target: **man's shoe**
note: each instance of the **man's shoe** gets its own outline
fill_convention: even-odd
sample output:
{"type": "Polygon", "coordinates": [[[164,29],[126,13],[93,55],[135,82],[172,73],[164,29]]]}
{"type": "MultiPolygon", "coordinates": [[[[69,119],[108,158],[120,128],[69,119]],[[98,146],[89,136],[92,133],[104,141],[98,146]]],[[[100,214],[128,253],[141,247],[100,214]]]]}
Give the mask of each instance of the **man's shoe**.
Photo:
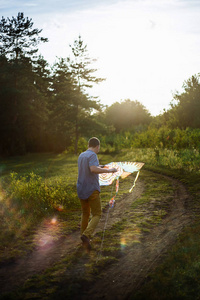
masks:
{"type": "Polygon", "coordinates": [[[83,236],[82,234],[81,239],[83,243],[83,247],[85,247],[88,252],[91,250],[91,246],[90,241],[88,237],[84,235],[83,236]]]}

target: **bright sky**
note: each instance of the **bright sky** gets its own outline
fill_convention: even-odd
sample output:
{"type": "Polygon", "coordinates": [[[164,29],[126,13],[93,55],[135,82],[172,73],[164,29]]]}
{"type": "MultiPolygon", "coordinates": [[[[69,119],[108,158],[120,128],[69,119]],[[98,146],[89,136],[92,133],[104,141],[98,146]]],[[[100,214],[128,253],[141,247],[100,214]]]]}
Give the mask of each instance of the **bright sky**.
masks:
{"type": "Polygon", "coordinates": [[[68,57],[71,51],[69,47],[80,34],[87,47],[90,58],[98,58],[96,76],[108,79],[89,91],[94,96],[99,96],[101,103],[109,105],[117,101],[128,99],[140,101],[149,111],[154,116],[169,108],[169,104],[173,98],[173,93],[177,91],[181,92],[183,82],[193,75],[200,73],[200,0],[194,0],[65,0],[0,0],[0,16],[8,17],[17,16],[18,12],[24,12],[25,16],[33,19],[34,28],[43,29],[42,36],[49,38],[49,42],[40,47],[40,52],[49,63],[53,64],[57,57],[68,57]]]}

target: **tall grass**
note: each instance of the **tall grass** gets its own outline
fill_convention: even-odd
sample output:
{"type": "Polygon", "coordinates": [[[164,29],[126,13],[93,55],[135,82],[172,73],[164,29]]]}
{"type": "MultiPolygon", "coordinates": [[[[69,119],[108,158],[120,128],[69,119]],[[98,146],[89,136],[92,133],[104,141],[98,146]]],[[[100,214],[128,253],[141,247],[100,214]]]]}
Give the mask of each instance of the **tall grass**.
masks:
{"type": "Polygon", "coordinates": [[[61,217],[63,221],[66,220],[68,224],[66,231],[71,231],[78,227],[79,223],[74,221],[80,219],[80,206],[76,191],[77,165],[77,157],[73,155],[37,154],[33,154],[20,157],[14,157],[2,160],[0,163],[1,168],[0,187],[0,211],[1,215],[0,246],[0,261],[14,257],[22,252],[26,252],[29,248],[34,235],[37,228],[43,220],[51,220],[54,216],[61,217]]]}
{"type": "Polygon", "coordinates": [[[145,148],[143,149],[130,149],[130,151],[124,150],[120,153],[119,157],[124,160],[131,161],[140,161],[145,162],[146,166],[150,166],[163,167],[174,170],[182,170],[186,172],[195,173],[200,173],[200,159],[199,150],[195,149],[187,149],[175,150],[165,149],[153,148],[155,149],[149,148],[145,148]]]}
{"type": "Polygon", "coordinates": [[[173,129],[163,126],[164,127],[157,128],[151,127],[147,129],[143,128],[136,127],[133,131],[128,131],[116,134],[112,134],[104,136],[100,136],[102,148],[108,153],[110,152],[108,151],[117,152],[122,149],[126,148],[130,149],[139,148],[153,148],[178,150],[183,149],[195,149],[200,150],[200,129],[194,129],[188,128],[184,130],[178,129],[180,128],[173,129]]]}
{"type": "Polygon", "coordinates": [[[44,214],[46,210],[52,209],[58,207],[62,207],[66,209],[71,209],[77,207],[78,202],[75,185],[71,185],[67,183],[65,178],[64,180],[61,176],[53,180],[47,181],[42,178],[42,177],[31,172],[30,174],[18,177],[17,173],[11,173],[10,178],[10,182],[9,187],[7,191],[8,196],[18,203],[19,208],[25,213],[29,212],[38,214],[44,214]]]}

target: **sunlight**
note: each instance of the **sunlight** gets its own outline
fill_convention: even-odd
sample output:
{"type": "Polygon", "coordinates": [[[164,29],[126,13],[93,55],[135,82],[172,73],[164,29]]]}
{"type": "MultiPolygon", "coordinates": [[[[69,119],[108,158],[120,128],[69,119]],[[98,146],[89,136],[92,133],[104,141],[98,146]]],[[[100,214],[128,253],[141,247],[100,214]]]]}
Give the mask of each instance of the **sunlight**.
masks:
{"type": "Polygon", "coordinates": [[[57,218],[55,217],[51,219],[51,224],[53,225],[57,224],[57,218]]]}
{"type": "Polygon", "coordinates": [[[39,45],[40,52],[48,62],[53,64],[57,57],[67,58],[72,54],[69,45],[80,35],[88,47],[90,57],[99,59],[96,65],[99,70],[97,76],[107,78],[106,82],[94,87],[89,93],[99,97],[103,105],[110,105],[115,102],[126,99],[138,100],[154,115],[158,114],[165,108],[169,108],[172,97],[172,92],[181,88],[184,80],[191,75],[199,72],[199,49],[200,45],[199,32],[199,7],[188,1],[167,0],[149,0],[137,1],[129,0],[119,1],[93,1],[92,5],[77,5],[73,3],[72,9],[59,9],[59,6],[53,9],[49,7],[40,13],[30,8],[36,27],[43,29],[43,35],[49,39],[48,43],[39,45]]]}
{"type": "MultiPolygon", "coordinates": [[[[167,13],[163,12],[159,15],[155,12],[146,10],[142,11],[136,5],[130,4],[113,7],[113,10],[99,11],[95,11],[94,17],[96,22],[95,26],[96,30],[95,35],[95,44],[89,43],[89,49],[93,56],[98,58],[97,65],[99,76],[107,78],[106,82],[94,87],[93,90],[102,100],[106,105],[124,99],[138,100],[154,114],[159,107],[168,105],[171,98],[171,91],[176,87],[172,78],[171,71],[174,70],[174,77],[179,70],[183,58],[181,49],[183,49],[183,41],[172,28],[171,23],[168,27],[167,13]],[[167,94],[162,91],[168,89],[169,93],[167,94]],[[160,100],[155,106],[156,98],[160,100]]],[[[87,37],[90,40],[95,33],[88,29],[87,37]]],[[[183,78],[179,75],[177,78],[182,83],[183,78]]]]}

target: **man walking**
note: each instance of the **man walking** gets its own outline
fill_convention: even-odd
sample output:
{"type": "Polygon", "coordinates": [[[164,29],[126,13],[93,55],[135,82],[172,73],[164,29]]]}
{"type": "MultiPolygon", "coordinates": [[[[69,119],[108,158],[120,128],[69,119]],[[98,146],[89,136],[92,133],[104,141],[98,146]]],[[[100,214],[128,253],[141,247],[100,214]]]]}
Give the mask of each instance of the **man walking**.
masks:
{"type": "Polygon", "coordinates": [[[108,173],[117,172],[117,169],[114,168],[110,169],[103,169],[99,164],[97,154],[100,148],[100,142],[98,138],[92,137],[88,143],[88,148],[86,151],[81,153],[78,159],[78,171],[77,190],[78,196],[80,200],[82,212],[81,221],[81,239],[86,250],[89,251],[91,250],[90,239],[93,233],[99,222],[101,215],[101,203],[100,194],[99,175],[97,174],[104,173],[108,173]],[[90,211],[92,215],[92,217],[89,223],[90,211]]]}

